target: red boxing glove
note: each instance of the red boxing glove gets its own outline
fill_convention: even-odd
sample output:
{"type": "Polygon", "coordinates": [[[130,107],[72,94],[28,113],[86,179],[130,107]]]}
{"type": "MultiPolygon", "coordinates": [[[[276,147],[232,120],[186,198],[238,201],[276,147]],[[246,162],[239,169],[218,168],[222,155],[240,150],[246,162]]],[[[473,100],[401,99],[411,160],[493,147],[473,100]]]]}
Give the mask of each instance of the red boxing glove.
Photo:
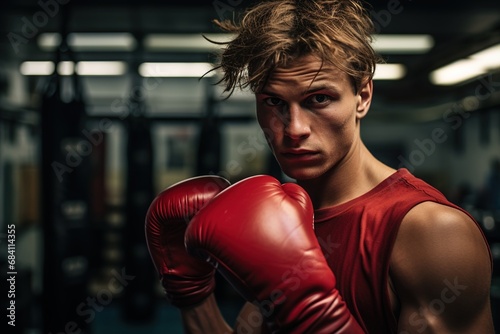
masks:
{"type": "Polygon", "coordinates": [[[149,208],[146,217],[145,228],[147,245],[152,259],[166,293],[167,298],[174,306],[181,307],[193,305],[199,303],[211,294],[215,288],[214,269],[211,265],[188,254],[184,244],[184,234],[190,220],[203,206],[222,190],[229,186],[229,180],[216,176],[201,176],[185,180],[171,186],[163,191],[154,199],[149,208]]]}
{"type": "Polygon", "coordinates": [[[222,275],[249,301],[257,303],[266,319],[271,330],[286,333],[364,333],[349,311],[336,288],[336,280],[325,259],[313,230],[313,209],[308,194],[299,186],[292,183],[282,184],[271,176],[259,175],[240,181],[219,194],[193,218],[186,232],[186,246],[189,252],[214,264],[222,275]]]}

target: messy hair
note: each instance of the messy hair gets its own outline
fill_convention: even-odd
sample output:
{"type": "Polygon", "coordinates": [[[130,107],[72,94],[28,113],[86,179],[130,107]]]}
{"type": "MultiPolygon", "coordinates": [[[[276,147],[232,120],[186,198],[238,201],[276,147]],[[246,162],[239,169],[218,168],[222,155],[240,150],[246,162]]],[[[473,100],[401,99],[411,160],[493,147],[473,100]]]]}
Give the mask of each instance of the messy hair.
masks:
{"type": "Polygon", "coordinates": [[[376,64],[380,59],[371,46],[374,25],[365,7],[357,0],[269,0],[260,2],[245,11],[239,23],[234,20],[214,21],[222,30],[235,35],[231,41],[221,43],[224,47],[220,55],[219,63],[213,70],[222,70],[222,78],[218,83],[224,84],[224,91],[231,95],[236,88],[243,89],[249,87],[254,93],[263,88],[270,74],[275,68],[285,66],[296,59],[309,54],[317,56],[323,63],[328,62],[349,75],[356,93],[364,82],[372,79],[376,64]]]}

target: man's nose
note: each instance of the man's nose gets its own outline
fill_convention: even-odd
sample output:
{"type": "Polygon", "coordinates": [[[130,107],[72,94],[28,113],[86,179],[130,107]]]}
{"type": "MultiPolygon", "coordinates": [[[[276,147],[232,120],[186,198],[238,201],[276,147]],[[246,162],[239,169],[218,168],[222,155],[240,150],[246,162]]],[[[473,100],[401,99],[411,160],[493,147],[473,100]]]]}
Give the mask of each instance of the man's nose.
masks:
{"type": "Polygon", "coordinates": [[[302,109],[300,105],[294,104],[290,104],[287,108],[287,112],[285,113],[284,128],[285,135],[290,138],[294,140],[302,139],[308,137],[310,133],[310,129],[309,118],[306,111],[302,109]]]}

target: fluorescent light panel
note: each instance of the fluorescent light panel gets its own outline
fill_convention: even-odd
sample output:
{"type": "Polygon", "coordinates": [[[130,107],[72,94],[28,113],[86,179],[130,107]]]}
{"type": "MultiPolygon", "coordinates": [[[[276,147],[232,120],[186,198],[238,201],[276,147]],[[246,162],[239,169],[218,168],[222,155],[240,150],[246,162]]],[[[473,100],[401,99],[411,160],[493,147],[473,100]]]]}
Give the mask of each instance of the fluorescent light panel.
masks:
{"type": "Polygon", "coordinates": [[[75,69],[75,65],[74,62],[70,61],[62,61],[57,64],[57,73],[64,76],[68,76],[73,74],[75,69]]]}
{"type": "Polygon", "coordinates": [[[481,63],[484,68],[492,69],[500,67],[500,44],[498,44],[478,52],[469,57],[478,63],[481,63]]]}
{"type": "Polygon", "coordinates": [[[23,75],[41,75],[39,76],[49,75],[53,73],[55,68],[54,63],[50,61],[26,61],[20,64],[20,73],[23,75]]]}
{"type": "Polygon", "coordinates": [[[82,61],[77,63],[76,71],[79,75],[96,76],[115,76],[124,75],[127,71],[127,66],[125,62],[119,61],[82,61]]]}
{"type": "MultiPolygon", "coordinates": [[[[209,51],[215,50],[221,47],[223,47],[208,41],[200,34],[150,34],[145,37],[144,44],[145,49],[153,51],[209,51]]],[[[425,53],[434,46],[434,41],[431,35],[373,35],[374,40],[372,45],[376,51],[381,53],[408,54],[425,53]]],[[[231,40],[234,36],[231,34],[203,34],[209,39],[216,42],[226,42],[231,40]]]]}
{"type": "Polygon", "coordinates": [[[431,35],[374,35],[373,38],[372,46],[378,53],[403,54],[418,54],[428,52],[434,45],[434,41],[431,35]]]}
{"type": "MultiPolygon", "coordinates": [[[[209,63],[173,63],[147,62],[139,65],[139,74],[144,77],[201,77],[206,74],[207,78],[216,74],[213,72],[208,73],[214,66],[209,63]]],[[[60,75],[71,75],[76,68],[77,75],[90,76],[116,76],[125,74],[127,70],[127,66],[125,62],[117,61],[82,61],[75,64],[69,61],[63,61],[58,64],[57,70],[60,75]]],[[[405,67],[401,64],[378,64],[375,71],[374,80],[394,80],[401,79],[405,74],[405,67]]],[[[23,75],[49,75],[53,73],[55,66],[53,62],[47,61],[26,61],[21,64],[20,71],[23,75]]]]}
{"type": "Polygon", "coordinates": [[[438,85],[452,85],[460,83],[485,74],[494,69],[500,68],[500,44],[498,44],[473,54],[466,58],[460,59],[440,68],[437,69],[430,74],[430,79],[433,84],[438,85]]]}
{"type": "MultiPolygon", "coordinates": [[[[127,70],[127,66],[126,63],[119,61],[102,61],[104,62],[84,61],[79,62],[75,65],[72,61],[64,61],[57,64],[57,73],[61,75],[72,75],[76,68],[76,72],[78,75],[89,76],[116,76],[125,74],[127,70]]],[[[55,64],[50,61],[25,61],[20,66],[20,72],[24,75],[51,75],[55,69],[55,64]]]]}
{"type": "MultiPolygon", "coordinates": [[[[142,63],[139,67],[139,74],[144,77],[201,77],[213,68],[213,65],[209,63],[198,63],[194,62],[190,63],[177,63],[148,62],[142,63]]],[[[205,76],[213,76],[214,74],[212,71],[205,76]]]]}
{"type": "MultiPolygon", "coordinates": [[[[145,37],[144,42],[144,47],[149,50],[154,51],[189,51],[193,52],[198,51],[212,51],[220,47],[216,44],[210,42],[202,36],[202,34],[150,34],[145,37]]],[[[207,38],[216,42],[226,42],[232,39],[232,34],[203,34],[207,38]]]]}
{"type": "Polygon", "coordinates": [[[404,77],[406,73],[406,68],[401,64],[377,64],[373,79],[376,80],[396,80],[400,79],[404,77]]]}
{"type": "MultiPolygon", "coordinates": [[[[77,51],[131,51],[135,49],[137,42],[131,34],[127,33],[70,33],[68,36],[68,45],[77,51]]],[[[144,43],[145,48],[152,51],[174,51],[197,52],[211,51],[219,48],[219,46],[206,40],[201,34],[150,34],[145,36],[144,43]]],[[[431,35],[373,35],[374,40],[372,45],[376,51],[382,53],[403,54],[425,53],[435,44],[431,35]]],[[[39,47],[43,50],[48,51],[55,50],[61,41],[61,35],[57,33],[42,33],[38,40],[39,47]]],[[[209,39],[218,42],[226,42],[231,40],[235,36],[231,34],[215,34],[203,34],[209,39]]]]}
{"type": "MultiPolygon", "coordinates": [[[[68,36],[68,44],[74,51],[131,51],[135,49],[137,43],[134,37],[128,33],[70,33],[68,36]]],[[[47,51],[55,50],[61,42],[61,35],[57,33],[42,33],[38,39],[38,44],[41,49],[47,51]]]]}

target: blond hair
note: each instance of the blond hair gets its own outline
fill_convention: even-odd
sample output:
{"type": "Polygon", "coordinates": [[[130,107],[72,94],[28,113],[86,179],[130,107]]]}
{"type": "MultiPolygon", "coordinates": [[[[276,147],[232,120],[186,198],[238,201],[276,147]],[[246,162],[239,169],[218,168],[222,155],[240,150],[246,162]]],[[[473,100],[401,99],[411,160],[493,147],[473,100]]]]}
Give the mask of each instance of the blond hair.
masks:
{"type": "Polygon", "coordinates": [[[376,64],[380,59],[371,46],[374,25],[366,9],[360,1],[354,0],[270,0],[257,3],[254,7],[247,9],[239,23],[230,20],[214,21],[222,30],[237,35],[231,41],[219,44],[225,45],[220,56],[220,63],[214,69],[222,70],[222,78],[217,84],[223,83],[225,92],[232,94],[236,87],[243,89],[249,87],[254,92],[262,89],[273,69],[283,66],[302,56],[312,54],[344,71],[351,79],[356,93],[362,84],[372,78],[376,64]]]}

